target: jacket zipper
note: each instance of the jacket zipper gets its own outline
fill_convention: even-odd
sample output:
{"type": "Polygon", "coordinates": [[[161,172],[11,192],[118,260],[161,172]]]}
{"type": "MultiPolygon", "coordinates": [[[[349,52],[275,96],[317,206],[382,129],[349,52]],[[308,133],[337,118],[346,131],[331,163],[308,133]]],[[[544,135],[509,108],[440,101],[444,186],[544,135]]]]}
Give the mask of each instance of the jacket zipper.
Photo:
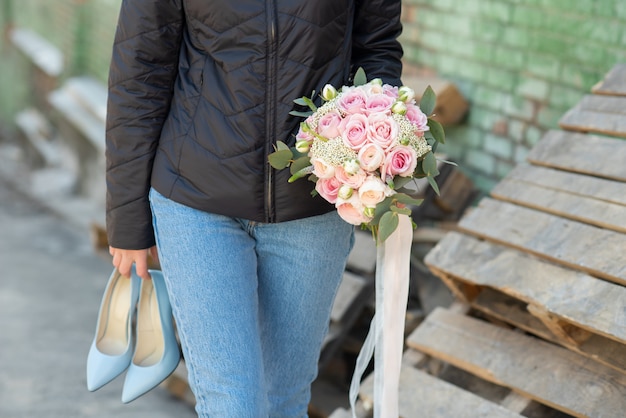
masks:
{"type": "Polygon", "coordinates": [[[268,44],[267,59],[267,72],[266,95],[267,99],[266,122],[266,142],[264,160],[266,168],[266,176],[265,180],[266,196],[265,209],[267,222],[275,222],[275,215],[273,201],[273,169],[267,162],[268,156],[273,150],[273,145],[275,137],[275,127],[276,109],[274,104],[276,99],[276,77],[275,73],[277,64],[277,55],[276,48],[277,36],[276,32],[277,28],[277,22],[276,0],[266,0],[268,44]]]}

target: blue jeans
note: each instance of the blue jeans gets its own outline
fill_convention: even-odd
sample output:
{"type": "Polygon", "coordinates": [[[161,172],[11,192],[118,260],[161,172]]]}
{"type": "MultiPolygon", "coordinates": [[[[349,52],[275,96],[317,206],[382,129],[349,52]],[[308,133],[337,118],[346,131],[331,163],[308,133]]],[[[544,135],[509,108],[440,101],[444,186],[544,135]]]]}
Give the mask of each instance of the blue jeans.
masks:
{"type": "Polygon", "coordinates": [[[306,417],[311,385],[317,375],[317,366],[321,345],[328,329],[330,312],[354,238],[354,228],[333,212],[324,215],[276,224],[265,224],[208,213],[187,207],[166,198],[153,189],[150,194],[158,250],[189,375],[189,383],[196,399],[196,411],[200,417],[223,418],[289,418],[306,417]]]}

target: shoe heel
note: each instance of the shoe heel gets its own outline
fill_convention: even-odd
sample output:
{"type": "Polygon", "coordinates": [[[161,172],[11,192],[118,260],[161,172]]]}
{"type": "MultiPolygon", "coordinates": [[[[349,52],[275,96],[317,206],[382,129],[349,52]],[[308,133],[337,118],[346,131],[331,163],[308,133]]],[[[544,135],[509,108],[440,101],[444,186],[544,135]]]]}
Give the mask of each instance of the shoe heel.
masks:
{"type": "Polygon", "coordinates": [[[152,280],[142,280],[137,312],[135,350],[125,380],[122,397],[124,403],[130,402],[146,393],[155,387],[168,377],[176,368],[180,360],[180,352],[173,325],[171,307],[162,273],[157,270],[150,270],[152,280]]]}

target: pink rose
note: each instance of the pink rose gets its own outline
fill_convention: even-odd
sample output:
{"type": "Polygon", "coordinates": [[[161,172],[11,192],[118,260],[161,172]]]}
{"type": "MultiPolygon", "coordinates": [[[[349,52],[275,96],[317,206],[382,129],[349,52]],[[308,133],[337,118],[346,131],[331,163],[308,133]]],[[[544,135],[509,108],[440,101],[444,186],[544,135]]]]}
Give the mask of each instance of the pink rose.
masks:
{"type": "Polygon", "coordinates": [[[368,137],[371,142],[376,144],[385,150],[395,144],[398,135],[399,129],[397,122],[391,117],[383,113],[375,113],[368,116],[367,120],[368,126],[368,137]]]}
{"type": "Polygon", "coordinates": [[[369,172],[373,171],[377,169],[381,166],[384,161],[385,157],[384,151],[378,144],[368,143],[361,148],[358,153],[358,158],[362,169],[369,172]]]}
{"type": "Polygon", "coordinates": [[[356,194],[353,194],[350,198],[346,200],[338,199],[336,205],[337,210],[340,217],[345,221],[353,225],[358,225],[369,222],[371,218],[365,216],[362,206],[356,194]]]}
{"type": "Polygon", "coordinates": [[[390,114],[391,108],[395,101],[395,99],[389,96],[382,94],[373,94],[375,95],[368,96],[365,105],[365,114],[381,113],[390,114]]]}
{"type": "Polygon", "coordinates": [[[317,158],[311,158],[311,163],[313,167],[313,174],[320,179],[324,179],[334,177],[335,173],[335,167],[326,163],[324,160],[317,158]]]}
{"type": "Polygon", "coordinates": [[[317,133],[322,136],[326,138],[332,139],[340,136],[341,135],[339,127],[343,119],[340,113],[336,110],[325,114],[319,119],[317,129],[317,133]]]}
{"type": "Polygon", "coordinates": [[[384,94],[391,97],[395,99],[397,99],[399,95],[397,86],[392,86],[388,84],[384,84],[383,87],[383,94],[384,94]]]}
{"type": "Polygon", "coordinates": [[[326,200],[330,203],[335,204],[337,200],[338,192],[341,186],[342,186],[341,182],[334,177],[329,178],[319,179],[316,183],[315,188],[320,195],[326,200]]]}
{"type": "Polygon", "coordinates": [[[311,133],[300,128],[297,134],[296,135],[296,141],[301,141],[312,142],[314,138],[312,134],[311,133]]]}
{"type": "Polygon", "coordinates": [[[366,143],[368,135],[368,119],[365,115],[359,114],[353,114],[355,115],[350,115],[343,120],[340,127],[344,144],[352,149],[357,151],[366,143]]]}
{"type": "Polygon", "coordinates": [[[337,103],[338,108],[348,114],[356,114],[363,113],[365,106],[366,100],[366,96],[365,92],[361,89],[357,88],[354,88],[343,91],[337,103]]]}
{"type": "Polygon", "coordinates": [[[427,123],[429,118],[421,110],[418,106],[407,102],[407,111],[405,117],[411,122],[412,122],[416,129],[420,132],[424,132],[429,130],[427,123]]]}
{"type": "Polygon", "coordinates": [[[360,201],[363,206],[374,208],[379,203],[392,193],[392,191],[387,184],[384,183],[381,179],[376,176],[368,176],[364,183],[361,186],[358,191],[360,201]]]}
{"type": "Polygon", "coordinates": [[[408,177],[412,175],[416,167],[417,163],[416,152],[411,146],[397,146],[388,153],[385,160],[385,173],[392,176],[398,175],[404,177],[408,177]]]}
{"type": "Polygon", "coordinates": [[[343,167],[340,166],[335,168],[335,177],[338,181],[351,187],[355,189],[359,188],[366,178],[367,174],[363,169],[359,168],[357,172],[353,174],[348,173],[343,167]]]}

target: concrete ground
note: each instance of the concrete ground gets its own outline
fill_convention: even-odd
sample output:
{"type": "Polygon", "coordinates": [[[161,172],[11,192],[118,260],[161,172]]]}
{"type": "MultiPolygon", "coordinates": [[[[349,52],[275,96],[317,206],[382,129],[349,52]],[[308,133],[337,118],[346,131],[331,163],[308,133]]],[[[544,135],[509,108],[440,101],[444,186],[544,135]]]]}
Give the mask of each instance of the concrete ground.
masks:
{"type": "MultiPolygon", "coordinates": [[[[49,211],[15,188],[15,178],[7,179],[7,162],[0,159],[0,165],[4,165],[0,171],[0,418],[31,418],[35,417],[58,418],[113,417],[117,418],[166,417],[189,418],[197,416],[189,405],[172,397],[165,389],[158,387],[130,404],[122,404],[120,400],[123,375],[93,394],[86,389],[85,367],[87,354],[94,335],[97,313],[105,284],[112,270],[110,263],[96,255],[92,249],[88,232],[49,211]]],[[[12,176],[18,176],[20,171],[12,171],[12,176]]]]}

